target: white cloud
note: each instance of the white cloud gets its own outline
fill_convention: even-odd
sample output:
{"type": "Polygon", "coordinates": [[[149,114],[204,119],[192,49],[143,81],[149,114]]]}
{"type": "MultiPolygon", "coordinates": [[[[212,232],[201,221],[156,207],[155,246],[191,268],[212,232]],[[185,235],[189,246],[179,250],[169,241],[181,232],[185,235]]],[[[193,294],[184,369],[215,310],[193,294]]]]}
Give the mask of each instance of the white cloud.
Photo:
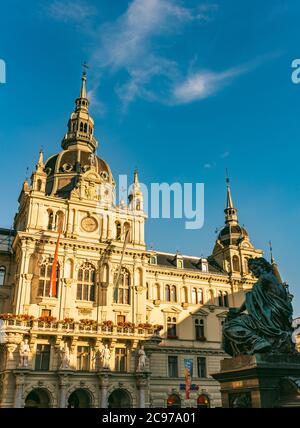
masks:
{"type": "Polygon", "coordinates": [[[221,157],[223,159],[228,158],[230,156],[230,152],[228,151],[227,151],[223,153],[222,152],[221,157]]]}
{"type": "Polygon", "coordinates": [[[208,163],[206,163],[205,165],[204,163],[204,168],[207,169],[211,169],[212,168],[212,164],[208,163]]]}
{"type": "Polygon", "coordinates": [[[145,97],[149,99],[155,99],[162,98],[161,91],[168,91],[174,81],[178,79],[178,66],[176,62],[156,53],[153,45],[155,40],[160,37],[176,33],[184,25],[193,21],[208,20],[216,6],[208,7],[200,7],[196,10],[180,6],[173,0],[133,0],[124,14],[118,18],[116,22],[103,25],[98,32],[99,38],[99,46],[95,53],[92,63],[102,69],[108,69],[113,72],[126,71],[128,79],[117,87],[117,93],[124,103],[125,107],[137,97],[145,97]],[[157,92],[149,88],[150,84],[157,76],[164,79],[164,88],[157,92]]]}
{"type": "Polygon", "coordinates": [[[65,1],[60,0],[56,0],[48,7],[48,12],[53,19],[64,22],[69,22],[80,23],[84,21],[97,13],[96,9],[84,1],[83,0],[73,1],[69,0],[65,1]]]}
{"type": "Polygon", "coordinates": [[[180,104],[189,103],[198,100],[204,99],[215,94],[220,89],[230,82],[231,82],[233,78],[238,76],[250,70],[250,68],[244,67],[240,67],[221,72],[202,71],[194,73],[187,77],[187,79],[179,83],[175,86],[173,91],[174,103],[180,104]]]}

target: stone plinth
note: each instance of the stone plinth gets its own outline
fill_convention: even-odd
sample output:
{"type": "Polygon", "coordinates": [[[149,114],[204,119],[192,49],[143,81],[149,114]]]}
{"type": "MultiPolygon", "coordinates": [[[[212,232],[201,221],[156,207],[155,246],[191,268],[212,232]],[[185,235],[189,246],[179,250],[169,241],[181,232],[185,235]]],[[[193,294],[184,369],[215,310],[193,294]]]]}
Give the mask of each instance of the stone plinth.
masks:
{"type": "Polygon", "coordinates": [[[212,374],[213,378],[219,381],[221,386],[222,404],[223,408],[238,407],[267,408],[282,407],[300,407],[300,354],[258,354],[250,356],[243,355],[232,358],[228,358],[221,361],[221,371],[216,374],[212,374]]]}

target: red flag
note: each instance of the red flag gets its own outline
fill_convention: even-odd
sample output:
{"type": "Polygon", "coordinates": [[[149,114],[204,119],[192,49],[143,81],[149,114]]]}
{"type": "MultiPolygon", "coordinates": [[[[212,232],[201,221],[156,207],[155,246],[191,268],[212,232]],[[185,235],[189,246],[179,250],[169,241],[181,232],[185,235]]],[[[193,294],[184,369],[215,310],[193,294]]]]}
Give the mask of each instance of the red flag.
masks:
{"type": "Polygon", "coordinates": [[[58,233],[58,237],[57,241],[56,246],[53,262],[51,270],[50,284],[50,288],[49,297],[57,297],[57,276],[58,256],[59,246],[61,235],[63,230],[64,216],[65,215],[61,214],[58,219],[58,227],[57,225],[58,233]]]}

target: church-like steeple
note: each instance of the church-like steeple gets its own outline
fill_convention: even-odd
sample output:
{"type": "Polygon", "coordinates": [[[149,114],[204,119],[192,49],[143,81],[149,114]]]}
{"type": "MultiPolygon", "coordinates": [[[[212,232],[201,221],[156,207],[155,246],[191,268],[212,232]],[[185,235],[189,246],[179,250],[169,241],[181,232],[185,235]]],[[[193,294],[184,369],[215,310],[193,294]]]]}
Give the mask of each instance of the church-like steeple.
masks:
{"type": "Polygon", "coordinates": [[[141,187],[139,181],[137,168],[134,172],[134,181],[132,185],[131,191],[129,195],[129,205],[132,210],[136,210],[138,211],[143,210],[143,194],[141,190],[141,187]]]}
{"type": "Polygon", "coordinates": [[[227,224],[234,225],[238,224],[237,210],[234,206],[232,198],[230,182],[229,178],[227,177],[226,181],[227,185],[227,205],[225,211],[225,223],[227,224]]]}
{"type": "Polygon", "coordinates": [[[88,149],[95,153],[98,143],[94,136],[94,122],[93,118],[89,115],[89,101],[87,97],[86,83],[87,81],[86,64],[82,75],[82,81],[81,86],[80,93],[79,97],[75,101],[76,106],[75,110],[71,115],[70,119],[68,123],[68,131],[63,139],[62,144],[63,149],[67,149],[76,147],[83,149],[88,149]]]}

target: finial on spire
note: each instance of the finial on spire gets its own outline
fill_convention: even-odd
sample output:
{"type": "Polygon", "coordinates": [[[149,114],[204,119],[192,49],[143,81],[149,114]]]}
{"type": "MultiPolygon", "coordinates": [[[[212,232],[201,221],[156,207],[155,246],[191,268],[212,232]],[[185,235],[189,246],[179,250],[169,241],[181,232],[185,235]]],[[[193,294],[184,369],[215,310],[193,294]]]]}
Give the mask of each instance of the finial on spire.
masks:
{"type": "Polygon", "coordinates": [[[230,182],[228,171],[227,167],[226,170],[226,174],[227,194],[227,202],[225,211],[226,217],[225,223],[235,224],[238,223],[237,212],[237,211],[234,207],[233,201],[232,198],[230,182]]]}
{"type": "Polygon", "coordinates": [[[137,166],[134,171],[134,184],[138,184],[138,171],[137,166]]]}
{"type": "Polygon", "coordinates": [[[232,199],[230,183],[230,179],[229,177],[228,170],[226,167],[226,175],[227,193],[227,209],[232,209],[234,208],[232,199]]]}
{"type": "Polygon", "coordinates": [[[82,81],[82,83],[80,95],[81,100],[82,98],[86,99],[87,97],[86,89],[87,71],[89,68],[89,67],[85,61],[83,64],[82,81]]]}
{"type": "Polygon", "coordinates": [[[273,251],[272,242],[270,239],[269,243],[270,251],[271,259],[271,263],[274,264],[275,264],[275,259],[273,255],[273,251]]]}
{"type": "Polygon", "coordinates": [[[44,167],[43,151],[43,150],[42,146],[39,153],[39,157],[38,162],[36,166],[37,171],[39,169],[43,169],[44,167]]]}

